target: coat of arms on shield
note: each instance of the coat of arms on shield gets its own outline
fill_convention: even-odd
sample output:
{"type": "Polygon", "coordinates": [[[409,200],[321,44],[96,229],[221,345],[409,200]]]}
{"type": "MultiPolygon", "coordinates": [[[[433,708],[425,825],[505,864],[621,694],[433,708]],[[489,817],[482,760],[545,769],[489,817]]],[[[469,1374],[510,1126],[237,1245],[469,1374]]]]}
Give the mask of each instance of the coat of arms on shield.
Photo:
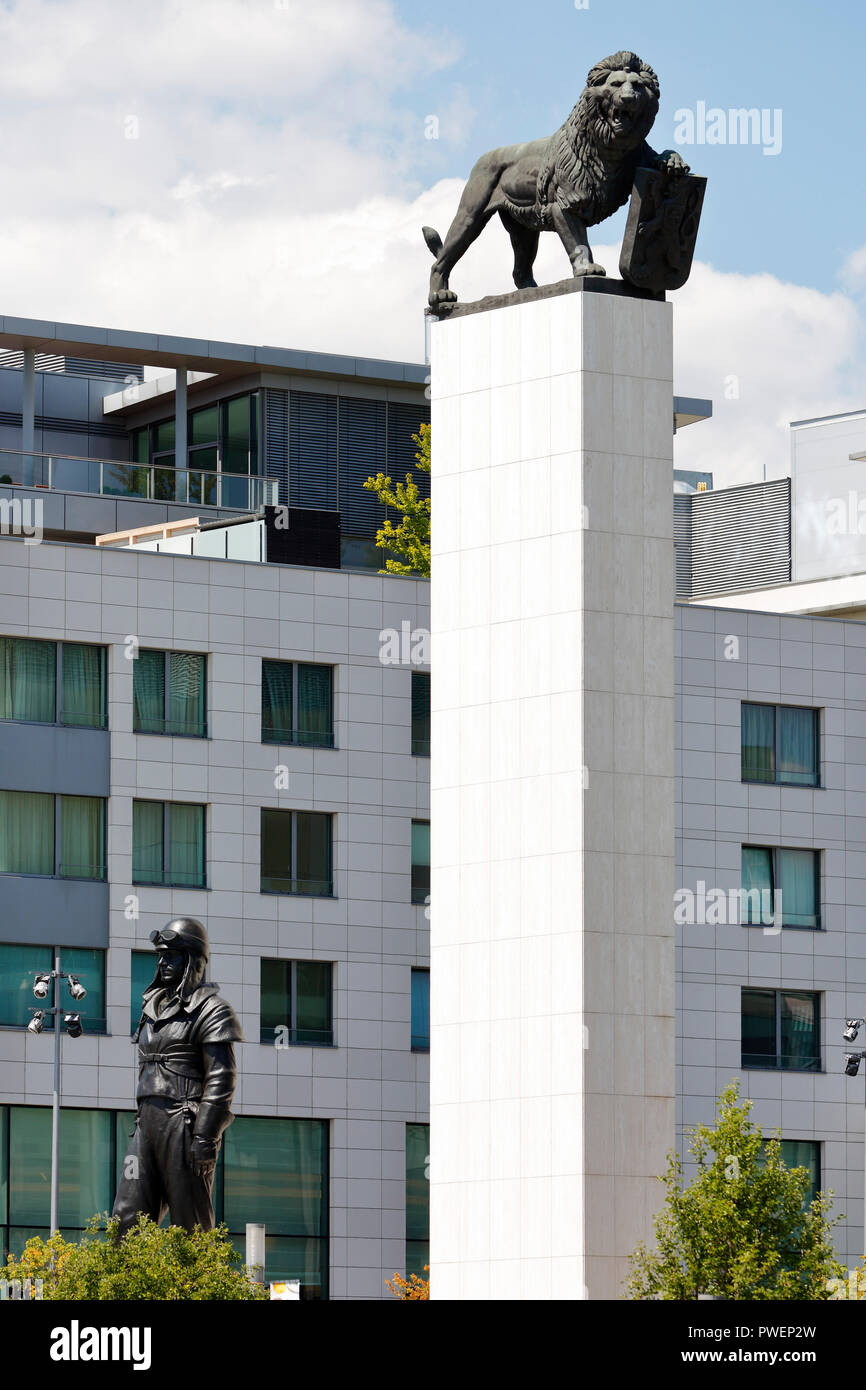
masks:
{"type": "Polygon", "coordinates": [[[707,178],[639,167],[636,171],[619,266],[623,280],[637,288],[657,293],[682,288],[690,275],[707,178]]]}

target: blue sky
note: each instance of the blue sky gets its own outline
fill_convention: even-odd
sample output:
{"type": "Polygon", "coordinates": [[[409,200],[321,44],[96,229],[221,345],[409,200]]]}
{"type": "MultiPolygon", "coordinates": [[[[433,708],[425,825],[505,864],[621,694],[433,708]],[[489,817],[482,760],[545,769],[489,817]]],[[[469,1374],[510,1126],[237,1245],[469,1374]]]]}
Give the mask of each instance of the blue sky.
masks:
{"type": "MultiPolygon", "coordinates": [[[[445,34],[459,52],[453,63],[418,83],[412,99],[418,113],[449,109],[456,91],[465,93],[475,112],[463,128],[440,128],[440,143],[420,147],[414,174],[422,183],[449,173],[465,177],[475,157],[489,147],[550,133],[561,123],[583,86],[586,70],[600,57],[624,47],[636,51],[658,71],[663,98],[651,138],[656,148],[678,147],[695,171],[709,177],[699,254],[721,271],[764,271],[827,291],[835,287],[843,264],[866,240],[866,185],[863,180],[866,73],[866,15],[861,0],[833,0],[823,5],[800,0],[727,0],[714,5],[672,0],[589,0],[589,9],[577,10],[572,0],[541,0],[530,6],[509,0],[442,0],[430,9],[411,0],[398,0],[397,8],[407,24],[445,34]],[[782,148],[778,155],[765,157],[760,147],[719,145],[686,149],[674,143],[674,113],[681,108],[695,109],[700,100],[708,107],[782,110],[782,148]]],[[[620,238],[625,214],[609,226],[620,238]]]]}

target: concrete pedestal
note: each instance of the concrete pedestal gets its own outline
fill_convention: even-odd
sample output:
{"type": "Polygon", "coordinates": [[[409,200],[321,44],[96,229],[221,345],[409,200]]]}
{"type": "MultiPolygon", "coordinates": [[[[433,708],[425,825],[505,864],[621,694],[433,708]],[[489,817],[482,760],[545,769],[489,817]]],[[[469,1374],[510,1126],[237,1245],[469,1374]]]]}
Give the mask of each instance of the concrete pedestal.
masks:
{"type": "Polygon", "coordinates": [[[434,323],[431,334],[433,418],[432,747],[431,1288],[436,1299],[571,1299],[620,1297],[630,1251],[650,1235],[667,1151],[674,1146],[672,344],[670,305],[588,291],[528,300],[434,323]]]}

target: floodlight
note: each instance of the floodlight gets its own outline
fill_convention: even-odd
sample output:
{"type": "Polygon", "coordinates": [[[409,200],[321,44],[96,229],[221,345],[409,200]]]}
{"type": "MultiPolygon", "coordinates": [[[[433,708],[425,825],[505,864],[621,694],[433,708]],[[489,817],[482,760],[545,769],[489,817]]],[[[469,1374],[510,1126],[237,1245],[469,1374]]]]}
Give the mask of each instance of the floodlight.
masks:
{"type": "Polygon", "coordinates": [[[75,975],[68,975],[68,985],[71,995],[75,1001],[79,1001],[85,998],[87,991],[75,975]]]}
{"type": "Polygon", "coordinates": [[[859,1073],[860,1062],[862,1054],[846,1054],[845,1060],[846,1064],[844,1073],[848,1076],[856,1077],[859,1073]]]}
{"type": "Polygon", "coordinates": [[[51,980],[50,974],[40,973],[35,978],[33,989],[34,994],[37,999],[44,999],[48,996],[51,980]]]}
{"type": "Polygon", "coordinates": [[[33,1017],[27,1026],[27,1031],[37,1035],[43,1032],[44,1011],[35,1009],[33,1017]]]}
{"type": "Polygon", "coordinates": [[[72,1038],[76,1038],[82,1035],[82,1027],[80,1015],[76,1013],[69,1013],[64,1016],[64,1022],[68,1035],[72,1038]]]}

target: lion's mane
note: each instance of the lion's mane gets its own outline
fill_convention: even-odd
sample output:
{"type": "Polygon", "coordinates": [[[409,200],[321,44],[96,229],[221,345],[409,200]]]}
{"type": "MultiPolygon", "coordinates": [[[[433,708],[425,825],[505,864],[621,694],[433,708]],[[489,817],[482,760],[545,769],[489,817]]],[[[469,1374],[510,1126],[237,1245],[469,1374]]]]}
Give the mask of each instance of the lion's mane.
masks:
{"type": "MultiPolygon", "coordinates": [[[[586,226],[594,225],[609,216],[627,201],[631,191],[633,171],[658,111],[660,91],[657,75],[651,67],[631,51],[621,51],[600,61],[589,72],[586,86],[567,120],[550,139],[545,159],[539,171],[535,206],[528,216],[546,226],[551,226],[551,207],[554,202],[579,216],[586,226]],[[624,136],[616,136],[599,108],[604,84],[610,72],[619,70],[638,73],[648,88],[650,97],[643,119],[624,136]]],[[[528,211],[512,207],[512,215],[523,221],[528,211]]]]}

